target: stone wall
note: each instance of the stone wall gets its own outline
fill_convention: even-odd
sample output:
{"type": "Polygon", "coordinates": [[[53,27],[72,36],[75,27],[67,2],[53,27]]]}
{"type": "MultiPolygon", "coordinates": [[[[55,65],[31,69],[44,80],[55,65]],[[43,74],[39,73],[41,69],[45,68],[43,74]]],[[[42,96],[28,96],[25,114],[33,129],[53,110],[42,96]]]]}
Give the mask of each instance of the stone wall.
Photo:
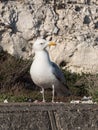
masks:
{"type": "Polygon", "coordinates": [[[61,103],[55,104],[48,103],[44,104],[23,103],[19,104],[20,103],[9,103],[7,104],[0,104],[0,130],[98,130],[98,105],[90,105],[84,104],[86,105],[80,104],[65,104],[61,103]]]}
{"type": "Polygon", "coordinates": [[[22,57],[28,59],[31,57],[32,44],[33,44],[36,39],[40,37],[45,39],[50,40],[56,41],[57,45],[56,48],[50,48],[49,52],[52,58],[55,62],[59,64],[64,63],[63,67],[74,72],[85,72],[98,73],[98,18],[98,0],[39,0],[18,0],[14,1],[10,0],[1,0],[0,3],[0,46],[4,48],[3,49],[8,51],[8,53],[17,57],[22,57]]]}

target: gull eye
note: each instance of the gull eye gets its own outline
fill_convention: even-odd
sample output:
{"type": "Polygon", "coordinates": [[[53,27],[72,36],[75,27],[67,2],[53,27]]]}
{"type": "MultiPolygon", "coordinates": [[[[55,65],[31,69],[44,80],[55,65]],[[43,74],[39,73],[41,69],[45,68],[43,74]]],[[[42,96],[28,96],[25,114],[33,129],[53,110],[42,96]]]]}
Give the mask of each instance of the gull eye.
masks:
{"type": "Polygon", "coordinates": [[[45,43],[40,43],[42,45],[45,43]]]}

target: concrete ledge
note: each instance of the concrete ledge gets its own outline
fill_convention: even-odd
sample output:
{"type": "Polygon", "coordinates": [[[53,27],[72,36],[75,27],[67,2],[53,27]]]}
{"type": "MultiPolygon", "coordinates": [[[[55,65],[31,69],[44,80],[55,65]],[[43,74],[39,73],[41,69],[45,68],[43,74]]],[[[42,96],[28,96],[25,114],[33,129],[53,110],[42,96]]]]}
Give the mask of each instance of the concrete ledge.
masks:
{"type": "Polygon", "coordinates": [[[0,104],[0,130],[98,130],[98,105],[79,104],[68,104],[60,103],[56,104],[48,103],[42,104],[44,103],[39,104],[27,103],[10,103],[6,104],[0,104]]]}

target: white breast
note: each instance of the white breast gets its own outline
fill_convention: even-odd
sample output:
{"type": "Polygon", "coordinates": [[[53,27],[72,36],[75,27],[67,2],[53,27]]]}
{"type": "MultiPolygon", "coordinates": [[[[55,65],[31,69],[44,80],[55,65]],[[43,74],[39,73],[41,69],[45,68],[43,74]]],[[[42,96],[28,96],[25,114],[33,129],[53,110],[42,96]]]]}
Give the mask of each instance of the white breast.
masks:
{"type": "Polygon", "coordinates": [[[36,54],[35,59],[32,64],[31,67],[30,71],[31,77],[35,84],[39,86],[43,85],[41,84],[46,84],[47,85],[51,83],[52,83],[52,80],[53,82],[55,78],[51,71],[51,63],[49,58],[47,54],[48,53],[43,52],[39,52],[41,53],[36,54]]]}

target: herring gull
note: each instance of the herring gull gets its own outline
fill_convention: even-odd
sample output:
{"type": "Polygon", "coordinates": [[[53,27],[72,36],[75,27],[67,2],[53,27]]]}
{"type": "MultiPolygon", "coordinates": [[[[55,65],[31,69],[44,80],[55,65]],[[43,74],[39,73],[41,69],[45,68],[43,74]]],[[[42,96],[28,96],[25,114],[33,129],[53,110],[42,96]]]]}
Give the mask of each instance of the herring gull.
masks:
{"type": "Polygon", "coordinates": [[[52,88],[52,102],[54,102],[54,96],[55,92],[59,95],[63,96],[67,96],[71,93],[70,92],[66,84],[66,81],[64,76],[62,72],[59,68],[55,63],[51,61],[47,50],[45,49],[49,46],[55,46],[56,44],[57,43],[50,41],[52,42],[47,41],[43,39],[37,39],[33,45],[33,47],[35,54],[34,60],[31,66],[30,70],[30,74],[33,81],[36,85],[42,88],[42,91],[41,91],[43,99],[43,102],[45,102],[44,91],[44,89],[51,88],[52,88]]]}

